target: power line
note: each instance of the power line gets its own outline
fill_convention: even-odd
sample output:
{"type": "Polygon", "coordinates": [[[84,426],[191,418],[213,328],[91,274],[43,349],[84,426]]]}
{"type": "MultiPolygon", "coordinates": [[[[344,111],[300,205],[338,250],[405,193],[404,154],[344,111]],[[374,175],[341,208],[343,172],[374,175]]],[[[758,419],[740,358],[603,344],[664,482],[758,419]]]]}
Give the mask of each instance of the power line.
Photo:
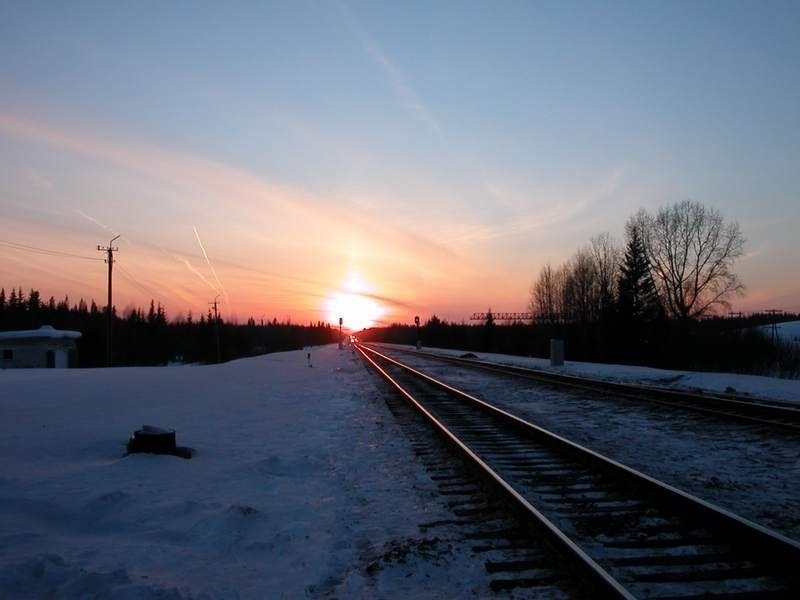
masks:
{"type": "Polygon", "coordinates": [[[96,261],[101,261],[105,259],[81,255],[54,250],[36,247],[0,239],[0,244],[15,250],[24,251],[49,256],[61,256],[96,261]]]}
{"type": "Polygon", "coordinates": [[[484,321],[488,319],[491,314],[492,319],[496,321],[524,321],[536,318],[536,314],[529,312],[489,312],[480,312],[472,313],[469,320],[477,320],[484,321]]]}
{"type": "Polygon", "coordinates": [[[129,283],[152,298],[157,298],[160,294],[139,280],[127,269],[120,262],[116,257],[115,262],[116,267],[121,271],[124,278],[128,280],[129,283]]]}

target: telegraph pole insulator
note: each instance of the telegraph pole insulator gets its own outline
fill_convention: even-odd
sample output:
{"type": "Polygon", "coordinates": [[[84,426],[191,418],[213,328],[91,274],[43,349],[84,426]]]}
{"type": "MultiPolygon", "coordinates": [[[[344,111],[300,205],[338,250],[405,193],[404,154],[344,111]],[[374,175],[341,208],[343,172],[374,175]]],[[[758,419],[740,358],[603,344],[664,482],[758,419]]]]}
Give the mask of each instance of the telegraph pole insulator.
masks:
{"type": "Polygon", "coordinates": [[[107,287],[108,295],[106,312],[107,314],[107,366],[112,366],[112,330],[113,326],[112,305],[112,275],[114,259],[113,253],[119,250],[118,247],[113,247],[113,242],[121,236],[119,234],[110,240],[108,246],[104,247],[97,245],[97,250],[107,254],[105,261],[108,266],[108,282],[107,287]]]}

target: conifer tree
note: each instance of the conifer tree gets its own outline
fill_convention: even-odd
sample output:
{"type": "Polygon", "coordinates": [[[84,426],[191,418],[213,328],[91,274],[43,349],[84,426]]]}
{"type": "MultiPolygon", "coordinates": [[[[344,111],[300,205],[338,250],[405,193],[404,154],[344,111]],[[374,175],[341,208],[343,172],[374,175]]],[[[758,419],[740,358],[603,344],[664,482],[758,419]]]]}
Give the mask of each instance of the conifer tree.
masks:
{"type": "Polygon", "coordinates": [[[638,226],[631,221],[626,227],[628,240],[623,262],[620,268],[620,275],[618,283],[618,309],[622,321],[629,323],[648,323],[660,317],[663,312],[647,256],[641,233],[638,226]]]}
{"type": "Polygon", "coordinates": [[[31,288],[28,298],[28,308],[29,312],[34,313],[38,312],[41,304],[40,295],[39,291],[31,288]]]}

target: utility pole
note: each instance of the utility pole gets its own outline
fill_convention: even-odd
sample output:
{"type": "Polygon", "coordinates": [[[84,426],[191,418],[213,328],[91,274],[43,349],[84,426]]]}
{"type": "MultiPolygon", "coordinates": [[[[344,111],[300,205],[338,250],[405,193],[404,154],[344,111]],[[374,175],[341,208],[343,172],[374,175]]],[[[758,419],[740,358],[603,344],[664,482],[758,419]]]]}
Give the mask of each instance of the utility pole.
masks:
{"type": "Polygon", "coordinates": [[[783,314],[783,310],[777,309],[771,309],[763,311],[772,317],[771,330],[771,335],[773,344],[777,344],[779,337],[778,332],[777,317],[783,314]]]}
{"type": "Polygon", "coordinates": [[[343,318],[339,316],[339,342],[338,346],[339,350],[343,350],[343,341],[342,332],[343,318]]]}
{"type": "Polygon", "coordinates": [[[102,247],[97,244],[97,250],[108,254],[105,260],[108,266],[108,283],[107,318],[107,366],[112,366],[112,329],[113,325],[112,308],[112,274],[114,259],[113,252],[120,250],[113,246],[113,242],[121,236],[118,235],[111,239],[107,247],[102,247]]]}
{"type": "Polygon", "coordinates": [[[213,306],[214,311],[215,331],[216,345],[216,349],[217,363],[221,363],[221,354],[220,345],[219,328],[218,305],[218,301],[219,295],[217,295],[214,300],[215,301],[208,303],[213,306]]]}

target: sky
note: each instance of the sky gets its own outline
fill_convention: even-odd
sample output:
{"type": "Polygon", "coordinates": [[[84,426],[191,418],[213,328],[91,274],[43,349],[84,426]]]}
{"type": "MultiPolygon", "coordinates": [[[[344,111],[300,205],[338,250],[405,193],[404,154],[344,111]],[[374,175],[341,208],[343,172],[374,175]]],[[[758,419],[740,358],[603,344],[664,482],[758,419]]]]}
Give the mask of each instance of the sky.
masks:
{"type": "Polygon", "coordinates": [[[202,2],[0,2],[0,286],[39,289],[44,297],[105,300],[107,271],[100,251],[115,234],[114,303],[119,311],[160,301],[170,316],[205,313],[217,296],[223,318],[334,322],[341,315],[350,328],[436,315],[459,322],[477,311],[521,311],[527,308],[530,287],[544,263],[560,264],[594,236],[606,231],[622,243],[625,222],[633,214],[691,198],[739,223],[748,245],[734,268],[748,288],[745,297],[733,299],[733,310],[800,309],[800,242],[795,230],[800,218],[800,2],[352,2],[210,3],[202,2]]]}

